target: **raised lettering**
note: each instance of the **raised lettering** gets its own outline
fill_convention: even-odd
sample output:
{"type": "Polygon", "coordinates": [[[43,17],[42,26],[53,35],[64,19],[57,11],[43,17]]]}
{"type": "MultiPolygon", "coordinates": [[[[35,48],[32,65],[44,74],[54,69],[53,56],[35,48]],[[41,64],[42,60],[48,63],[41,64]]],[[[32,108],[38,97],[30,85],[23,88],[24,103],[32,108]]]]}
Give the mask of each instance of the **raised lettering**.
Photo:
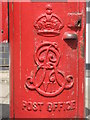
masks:
{"type": "Polygon", "coordinates": [[[58,111],[61,111],[61,108],[63,108],[63,102],[58,102],[59,106],[58,111]]]}
{"type": "Polygon", "coordinates": [[[27,110],[30,111],[32,110],[32,102],[28,102],[27,106],[27,110]]]}
{"type": "Polygon", "coordinates": [[[52,112],[52,105],[54,105],[50,102],[48,102],[47,111],[52,112]]]}
{"type": "Polygon", "coordinates": [[[42,106],[44,105],[43,102],[38,102],[39,110],[40,111],[42,111],[42,106]]]}
{"type": "Polygon", "coordinates": [[[43,86],[46,93],[48,88],[49,82],[45,83],[46,82],[43,82],[43,86]]]}
{"type": "Polygon", "coordinates": [[[53,112],[54,110],[55,112],[58,107],[58,102],[54,102],[53,105],[53,112]]]}
{"type": "Polygon", "coordinates": [[[71,102],[69,101],[66,102],[67,107],[66,108],[67,110],[71,110],[71,102]]]}
{"type": "Polygon", "coordinates": [[[36,111],[38,110],[37,105],[37,103],[35,101],[33,104],[33,110],[36,111]]]}
{"type": "Polygon", "coordinates": [[[25,101],[23,101],[23,106],[22,110],[26,110],[27,104],[27,102],[25,101]]]}
{"type": "Polygon", "coordinates": [[[74,100],[71,101],[72,110],[74,110],[75,109],[76,101],[74,100]]]}

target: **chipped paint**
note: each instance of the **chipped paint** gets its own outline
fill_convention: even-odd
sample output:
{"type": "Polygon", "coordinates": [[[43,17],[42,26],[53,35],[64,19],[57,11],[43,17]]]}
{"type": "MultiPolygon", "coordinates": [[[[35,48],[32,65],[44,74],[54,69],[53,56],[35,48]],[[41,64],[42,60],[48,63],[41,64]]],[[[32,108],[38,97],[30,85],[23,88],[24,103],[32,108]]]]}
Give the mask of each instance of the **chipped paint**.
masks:
{"type": "Polygon", "coordinates": [[[81,27],[81,19],[78,19],[77,23],[76,24],[77,27],[81,27]]]}

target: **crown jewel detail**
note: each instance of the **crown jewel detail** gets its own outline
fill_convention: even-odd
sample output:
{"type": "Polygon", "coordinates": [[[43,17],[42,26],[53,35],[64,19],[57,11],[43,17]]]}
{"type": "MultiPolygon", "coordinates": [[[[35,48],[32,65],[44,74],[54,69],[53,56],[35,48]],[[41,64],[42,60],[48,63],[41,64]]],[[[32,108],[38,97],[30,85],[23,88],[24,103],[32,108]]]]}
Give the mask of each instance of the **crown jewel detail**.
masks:
{"type": "Polygon", "coordinates": [[[55,14],[52,12],[52,8],[51,5],[47,5],[49,6],[46,6],[46,13],[41,15],[42,16],[39,16],[37,20],[35,22],[34,26],[37,32],[37,34],[41,35],[42,36],[50,37],[59,35],[60,34],[60,30],[64,27],[63,24],[63,23],[59,17],[55,14]]]}

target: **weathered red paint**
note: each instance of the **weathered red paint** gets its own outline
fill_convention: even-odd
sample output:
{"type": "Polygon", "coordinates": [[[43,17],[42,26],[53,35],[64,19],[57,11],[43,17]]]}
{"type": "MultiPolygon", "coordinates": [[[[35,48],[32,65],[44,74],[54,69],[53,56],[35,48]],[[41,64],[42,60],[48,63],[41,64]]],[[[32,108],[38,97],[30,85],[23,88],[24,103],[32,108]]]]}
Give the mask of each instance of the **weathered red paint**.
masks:
{"type": "Polygon", "coordinates": [[[10,106],[11,112],[10,117],[13,118],[84,118],[84,81],[85,47],[85,3],[74,2],[58,3],[35,2],[35,3],[30,2],[28,3],[14,3],[9,3],[10,9],[10,31],[11,53],[11,102],[10,106]]]}
{"type": "Polygon", "coordinates": [[[0,13],[1,11],[0,16],[0,43],[3,42],[8,42],[8,3],[6,2],[0,2],[0,10],[1,8],[0,13]]]}

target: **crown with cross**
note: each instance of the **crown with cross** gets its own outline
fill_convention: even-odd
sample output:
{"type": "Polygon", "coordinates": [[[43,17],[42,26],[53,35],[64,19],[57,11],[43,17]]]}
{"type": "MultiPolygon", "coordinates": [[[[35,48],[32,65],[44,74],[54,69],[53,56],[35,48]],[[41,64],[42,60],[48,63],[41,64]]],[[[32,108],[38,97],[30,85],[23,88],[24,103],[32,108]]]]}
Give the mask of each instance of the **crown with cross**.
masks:
{"type": "Polygon", "coordinates": [[[54,14],[52,10],[52,6],[51,5],[47,5],[46,8],[46,13],[41,15],[42,16],[39,16],[35,22],[34,26],[36,30],[38,35],[49,37],[56,36],[60,34],[60,30],[64,27],[63,23],[59,17],[55,14],[54,14]]]}

